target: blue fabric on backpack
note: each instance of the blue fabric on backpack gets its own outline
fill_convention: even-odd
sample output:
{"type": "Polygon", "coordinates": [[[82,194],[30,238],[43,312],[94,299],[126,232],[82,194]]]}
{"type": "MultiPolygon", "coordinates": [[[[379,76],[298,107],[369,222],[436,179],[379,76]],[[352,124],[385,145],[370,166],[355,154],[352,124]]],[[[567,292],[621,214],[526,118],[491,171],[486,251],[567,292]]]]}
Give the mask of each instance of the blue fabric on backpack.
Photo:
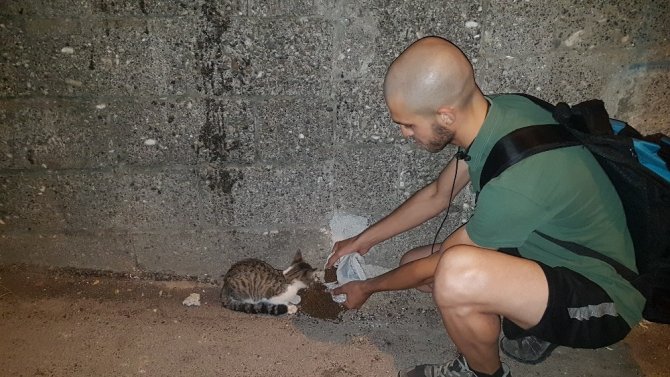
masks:
{"type": "MultiPolygon", "coordinates": [[[[642,140],[637,139],[633,139],[633,144],[638,161],[644,166],[652,171],[656,174],[664,179],[668,182],[670,182],[670,172],[667,168],[664,161],[659,157],[658,153],[660,150],[660,146],[656,144],[642,140]]],[[[615,134],[619,134],[626,126],[626,123],[615,119],[610,119],[611,126],[615,134]]]]}

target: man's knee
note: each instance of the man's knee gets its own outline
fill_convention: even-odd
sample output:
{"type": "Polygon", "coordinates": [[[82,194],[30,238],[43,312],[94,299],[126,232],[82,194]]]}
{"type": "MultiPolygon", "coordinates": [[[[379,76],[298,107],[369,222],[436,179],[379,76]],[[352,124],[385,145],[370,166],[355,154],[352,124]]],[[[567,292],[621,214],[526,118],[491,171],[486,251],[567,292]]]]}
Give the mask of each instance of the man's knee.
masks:
{"type": "Polygon", "coordinates": [[[440,260],[436,269],[433,288],[434,299],[438,306],[453,306],[471,304],[476,302],[479,292],[487,289],[487,275],[481,260],[481,254],[471,247],[459,245],[446,250],[440,260]]]}

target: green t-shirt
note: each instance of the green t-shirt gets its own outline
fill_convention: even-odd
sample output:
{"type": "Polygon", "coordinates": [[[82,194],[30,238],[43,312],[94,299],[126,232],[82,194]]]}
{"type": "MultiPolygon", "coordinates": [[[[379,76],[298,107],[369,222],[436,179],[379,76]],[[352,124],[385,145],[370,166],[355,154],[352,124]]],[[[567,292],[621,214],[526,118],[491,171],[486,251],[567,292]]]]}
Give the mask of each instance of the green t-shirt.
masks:
{"type": "Polygon", "coordinates": [[[492,147],[501,138],[515,129],[536,124],[555,124],[551,114],[528,99],[517,95],[489,96],[491,105],[485,121],[468,152],[471,157],[468,166],[473,189],[480,191],[474,214],[466,226],[469,237],[479,246],[490,248],[517,247],[522,257],[542,262],[551,267],[562,266],[577,272],[599,285],[610,295],[618,312],[632,328],[640,321],[645,299],[631,284],[617,274],[611,266],[599,260],[575,254],[543,238],[533,231],[537,230],[559,240],[574,242],[605,254],[636,272],[632,239],[626,225],[624,210],[616,191],[594,157],[582,146],[567,147],[548,151],[531,156],[508,168],[499,176],[491,180],[482,190],[480,186],[481,170],[492,147]]]}

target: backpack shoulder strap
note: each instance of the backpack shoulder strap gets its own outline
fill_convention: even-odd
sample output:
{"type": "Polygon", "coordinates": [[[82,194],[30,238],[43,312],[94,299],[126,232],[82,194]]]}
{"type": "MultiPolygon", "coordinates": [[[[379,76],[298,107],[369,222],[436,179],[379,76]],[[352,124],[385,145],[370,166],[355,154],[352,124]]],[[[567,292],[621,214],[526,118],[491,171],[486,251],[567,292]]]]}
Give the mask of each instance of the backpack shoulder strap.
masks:
{"type": "Polygon", "coordinates": [[[549,150],[581,144],[572,134],[569,130],[562,126],[554,124],[536,125],[524,127],[511,132],[499,140],[493,147],[484,164],[480,178],[480,190],[492,179],[498,176],[506,169],[529,156],[549,150]]]}

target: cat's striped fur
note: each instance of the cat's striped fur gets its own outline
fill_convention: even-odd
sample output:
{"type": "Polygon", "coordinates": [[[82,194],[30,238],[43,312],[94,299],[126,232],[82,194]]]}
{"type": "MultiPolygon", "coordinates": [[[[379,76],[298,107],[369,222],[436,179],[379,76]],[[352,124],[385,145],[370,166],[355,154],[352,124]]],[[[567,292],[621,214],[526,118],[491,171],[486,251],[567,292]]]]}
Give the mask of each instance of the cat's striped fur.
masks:
{"type": "Polygon", "coordinates": [[[233,264],[223,278],[223,285],[220,296],[223,306],[232,310],[255,314],[259,313],[264,314],[279,315],[287,313],[294,313],[297,309],[296,304],[300,302],[300,298],[297,294],[300,289],[305,288],[314,280],[314,274],[316,270],[307,263],[303,261],[301,253],[297,252],[290,267],[283,271],[276,269],[264,261],[257,259],[245,259],[233,264]]]}

